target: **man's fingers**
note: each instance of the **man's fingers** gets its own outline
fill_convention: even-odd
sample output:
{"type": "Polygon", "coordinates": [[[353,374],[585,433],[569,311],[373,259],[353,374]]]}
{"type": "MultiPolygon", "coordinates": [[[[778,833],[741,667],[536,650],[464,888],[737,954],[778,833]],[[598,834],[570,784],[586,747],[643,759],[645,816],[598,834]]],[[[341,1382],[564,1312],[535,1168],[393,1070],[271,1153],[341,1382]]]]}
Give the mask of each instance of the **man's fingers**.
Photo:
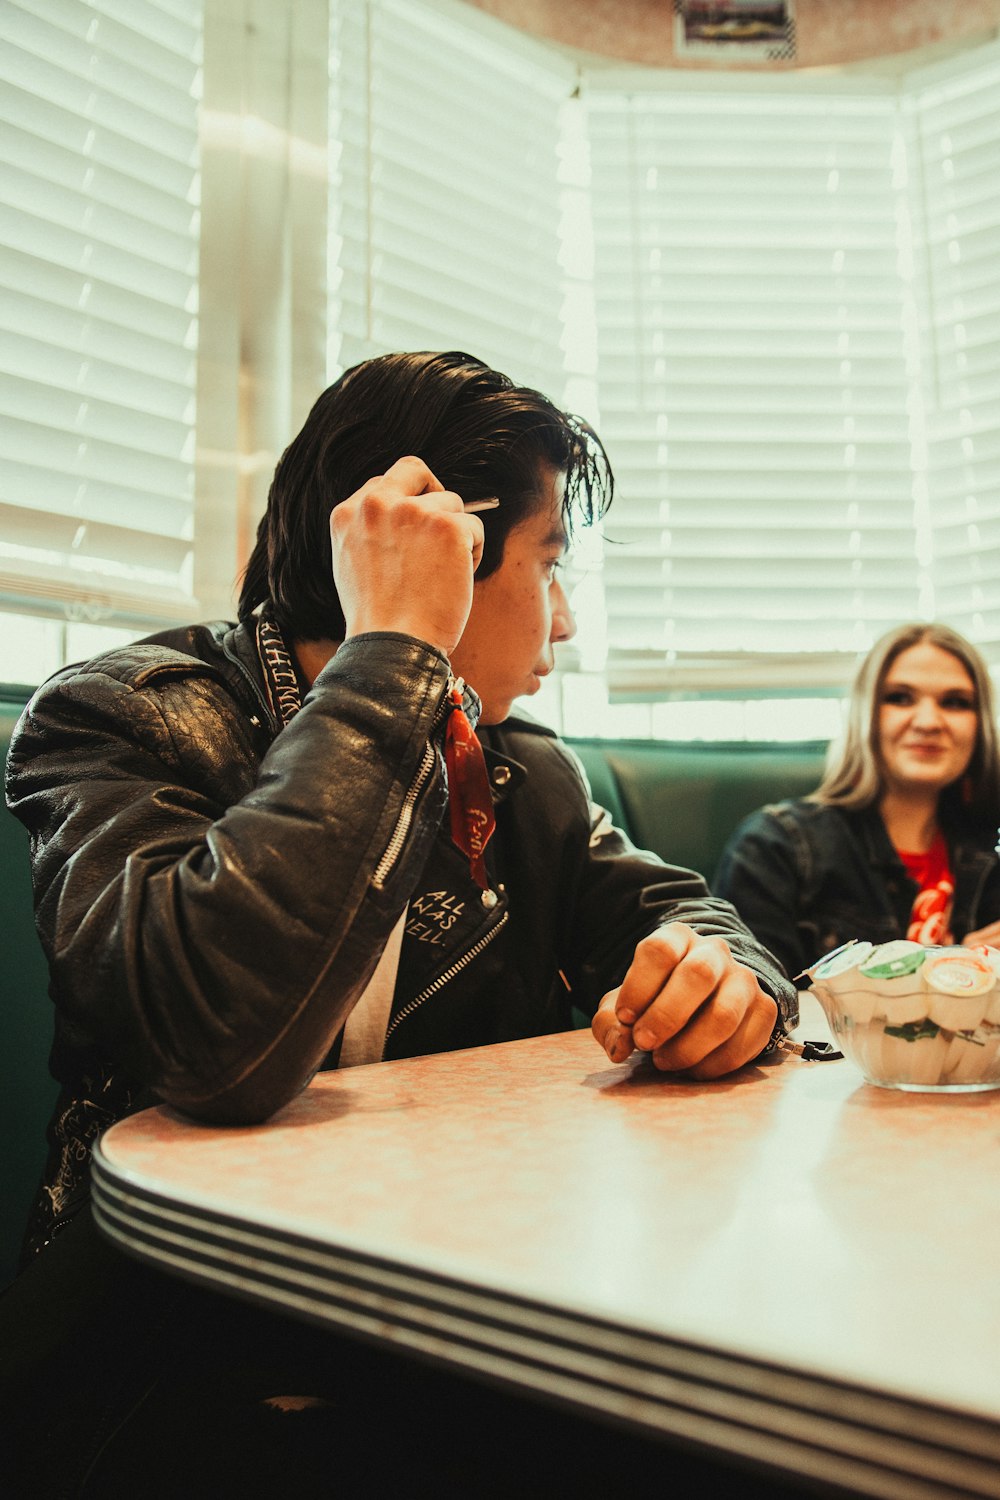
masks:
{"type": "Polygon", "coordinates": [[[633,1038],[636,1046],[645,1050],[653,1050],[686,1028],[705,1001],[714,996],[725,978],[735,968],[730,951],[722,940],[713,938],[695,940],[661,985],[660,989],[637,1017],[633,1025],[633,1038]]]}
{"type": "Polygon", "coordinates": [[[637,943],[632,962],[619,990],[616,1008],[618,1021],[631,1026],[659,994],[680,961],[696,941],[696,935],[685,923],[670,923],[637,943]]]}
{"type": "Polygon", "coordinates": [[[620,1023],[615,1010],[615,1003],[618,992],[613,990],[604,996],[592,1020],[592,1033],[612,1062],[621,1063],[634,1051],[630,1028],[620,1023]]]}
{"type": "Polygon", "coordinates": [[[757,1058],[767,1044],[777,1019],[777,1004],[762,994],[763,1005],[754,1008],[746,1015],[738,1028],[727,1041],[713,1050],[687,1070],[688,1076],[704,1081],[721,1077],[738,1069],[757,1058]]]}
{"type": "Polygon", "coordinates": [[[684,923],[671,923],[641,941],[619,990],[609,992],[602,1000],[591,1024],[594,1035],[612,1061],[621,1062],[636,1049],[649,1052],[656,1067],[662,1071],[681,1072],[698,1079],[713,1079],[740,1067],[764,1051],[777,1018],[777,1005],[760,987],[753,972],[735,960],[727,944],[719,936],[701,937],[684,923]]]}
{"type": "Polygon", "coordinates": [[[482,558],[485,531],[478,515],[465,512],[460,495],[447,490],[422,460],[409,455],[396,461],[385,474],[376,476],[331,511],[330,523],[333,569],[346,624],[346,635],[391,631],[411,635],[450,655],[465,629],[473,598],[474,573],[482,558]]]}
{"type": "Polygon", "coordinates": [[[472,564],[473,573],[477,570],[482,558],[485,540],[485,532],[482,522],[477,514],[472,514],[462,511],[462,519],[470,528],[472,564]]]}
{"type": "Polygon", "coordinates": [[[423,460],[413,455],[407,455],[395,461],[382,477],[401,488],[407,493],[414,495],[444,491],[444,486],[437,478],[423,460]]]}
{"type": "Polygon", "coordinates": [[[383,476],[370,482],[360,496],[361,508],[374,513],[393,528],[394,539],[405,544],[406,527],[415,525],[434,524],[435,513],[439,514],[443,525],[454,529],[453,534],[463,536],[470,555],[473,573],[478,568],[483,552],[485,537],[483,524],[478,514],[466,512],[461,497],[455,492],[447,490],[423,461],[411,455],[396,461],[383,476]],[[418,507],[409,511],[411,505],[418,507]]]}
{"type": "Polygon", "coordinates": [[[652,1055],[655,1066],[664,1071],[688,1071],[697,1077],[714,1077],[741,1065],[761,1052],[769,1039],[777,1017],[777,1005],[760,989],[751,971],[735,967],[718,994],[700,1009],[684,1029],[655,1048],[652,1055]]]}

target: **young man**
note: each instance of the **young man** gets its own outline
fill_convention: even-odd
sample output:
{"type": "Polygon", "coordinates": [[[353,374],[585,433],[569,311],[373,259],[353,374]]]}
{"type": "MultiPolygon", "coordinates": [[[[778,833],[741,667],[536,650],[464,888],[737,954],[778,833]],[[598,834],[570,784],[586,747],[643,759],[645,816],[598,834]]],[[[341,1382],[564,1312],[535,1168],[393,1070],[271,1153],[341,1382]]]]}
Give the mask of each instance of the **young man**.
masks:
{"type": "Polygon", "coordinates": [[[550,732],[509,712],[553,667],[553,645],[575,631],[558,572],[575,523],[591,521],[611,498],[611,474],[590,430],[466,354],[393,354],[355,367],[324,393],[278,465],[240,601],[240,622],[172,631],[57,674],[30,703],[10,752],[7,799],[32,833],[38,926],[48,956],[57,1015],[52,1067],[63,1089],[50,1134],[51,1162],[29,1237],[43,1264],[87,1200],[89,1150],[98,1131],[126,1112],[161,1099],[206,1122],[263,1121],[325,1067],[465,1047],[565,1029],[576,1005],[613,1061],[645,1048],[657,1067],[710,1080],[763,1053],[780,1018],[794,1022],[795,990],[726,903],[710,898],[702,878],[635,850],[590,801],[576,761],[550,732]]]}

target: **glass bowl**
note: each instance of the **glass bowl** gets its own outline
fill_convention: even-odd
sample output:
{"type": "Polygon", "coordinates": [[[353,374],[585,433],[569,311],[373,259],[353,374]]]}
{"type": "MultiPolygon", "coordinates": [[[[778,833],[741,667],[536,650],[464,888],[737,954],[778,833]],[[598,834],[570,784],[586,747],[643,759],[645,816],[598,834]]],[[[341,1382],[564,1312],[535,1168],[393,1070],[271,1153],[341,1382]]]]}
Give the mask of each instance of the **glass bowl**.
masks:
{"type": "Polygon", "coordinates": [[[873,1085],[911,1091],[966,1092],[1000,1088],[1000,950],[984,947],[926,947],[904,939],[875,946],[866,941],[852,941],[828,954],[808,971],[812,990],[822,1006],[837,1045],[873,1085]]]}

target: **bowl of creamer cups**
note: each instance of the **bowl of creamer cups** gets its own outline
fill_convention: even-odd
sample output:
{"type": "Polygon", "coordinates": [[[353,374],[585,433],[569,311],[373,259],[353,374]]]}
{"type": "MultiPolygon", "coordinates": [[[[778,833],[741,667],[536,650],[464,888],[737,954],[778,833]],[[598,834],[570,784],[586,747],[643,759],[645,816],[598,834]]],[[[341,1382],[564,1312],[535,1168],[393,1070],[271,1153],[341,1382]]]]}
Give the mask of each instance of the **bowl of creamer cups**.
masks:
{"type": "Polygon", "coordinates": [[[826,955],[808,971],[812,992],[817,996],[838,1046],[872,1084],[907,1091],[964,1092],[1000,1088],[1000,950],[986,947],[926,947],[906,939],[875,946],[866,941],[852,941],[826,955]]]}

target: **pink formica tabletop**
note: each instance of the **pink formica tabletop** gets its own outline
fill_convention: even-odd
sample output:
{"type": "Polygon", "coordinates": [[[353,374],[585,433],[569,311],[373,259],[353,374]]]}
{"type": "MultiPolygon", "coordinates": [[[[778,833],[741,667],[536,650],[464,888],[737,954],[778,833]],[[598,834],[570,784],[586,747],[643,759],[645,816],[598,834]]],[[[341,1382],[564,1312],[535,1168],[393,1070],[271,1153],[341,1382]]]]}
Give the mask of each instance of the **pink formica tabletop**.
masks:
{"type": "MultiPolygon", "coordinates": [[[[313,1251],[325,1247],[352,1264],[398,1269],[412,1287],[424,1276],[492,1299],[562,1318],[558,1339],[576,1321],[620,1338],[640,1363],[628,1337],[721,1354],[756,1371],[799,1372],[830,1387],[872,1392],[985,1423],[982,1457],[1000,1453],[1000,1092],[942,1096],[897,1093],[866,1085],[849,1062],[808,1063],[792,1058],[707,1085],[666,1079],[642,1060],[612,1067],[586,1031],[320,1075],[302,1095],[259,1128],[200,1127],[161,1107],[115,1124],[100,1142],[94,1187],[103,1226],[127,1245],[130,1212],[148,1200],[167,1212],[162,1263],[183,1269],[185,1223],[215,1221],[233,1233],[230,1264],[253,1273],[258,1241],[241,1236],[241,1226],[313,1251]]],[[[392,1324],[391,1298],[378,1314],[392,1324]]]]}

